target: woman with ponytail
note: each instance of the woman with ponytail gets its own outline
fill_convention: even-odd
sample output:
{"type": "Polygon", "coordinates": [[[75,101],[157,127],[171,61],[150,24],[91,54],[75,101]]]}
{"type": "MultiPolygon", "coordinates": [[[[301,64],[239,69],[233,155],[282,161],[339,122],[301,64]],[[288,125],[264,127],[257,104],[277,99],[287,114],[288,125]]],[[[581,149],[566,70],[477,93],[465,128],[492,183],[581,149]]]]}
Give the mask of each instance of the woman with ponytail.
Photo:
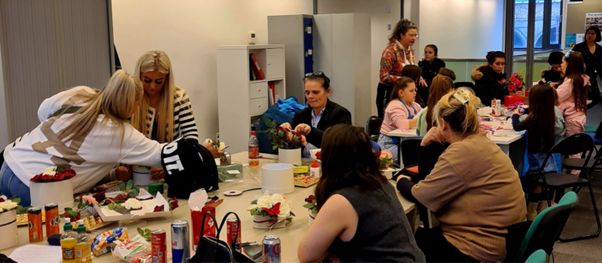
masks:
{"type": "Polygon", "coordinates": [[[433,117],[437,127],[431,128],[422,140],[419,152],[419,171],[423,170],[424,164],[437,160],[433,168],[425,179],[415,184],[406,176],[401,175],[397,181],[397,188],[404,197],[411,201],[418,202],[434,212],[440,223],[439,227],[429,229],[419,228],[415,235],[418,246],[424,252],[427,262],[502,262],[506,256],[506,236],[510,225],[525,221],[526,211],[524,196],[519,177],[507,155],[479,129],[479,117],[476,109],[482,103],[468,88],[460,88],[443,96],[434,108],[433,117]],[[442,143],[450,143],[443,152],[434,153],[431,147],[442,143]]]}
{"type": "Polygon", "coordinates": [[[121,162],[152,166],[161,166],[160,154],[163,145],[155,141],[149,139],[132,127],[128,120],[137,109],[142,101],[143,92],[142,83],[136,78],[119,69],[111,78],[103,89],[99,91],[85,86],[79,86],[57,94],[43,102],[38,111],[41,124],[29,133],[20,138],[5,148],[5,161],[0,171],[0,192],[6,196],[16,196],[21,198],[21,205],[30,206],[29,182],[31,178],[52,166],[73,168],[77,174],[73,180],[74,193],[80,193],[89,190],[121,162]]]}

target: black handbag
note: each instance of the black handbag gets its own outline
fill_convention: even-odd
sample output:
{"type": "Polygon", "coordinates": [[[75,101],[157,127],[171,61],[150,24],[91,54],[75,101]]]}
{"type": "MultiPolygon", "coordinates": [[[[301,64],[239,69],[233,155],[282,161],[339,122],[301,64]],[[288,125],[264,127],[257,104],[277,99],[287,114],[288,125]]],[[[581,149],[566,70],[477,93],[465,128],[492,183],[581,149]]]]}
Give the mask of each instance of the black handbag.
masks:
{"type": "MultiPolygon", "coordinates": [[[[203,235],[199,241],[195,255],[188,262],[247,262],[255,262],[245,255],[235,250],[226,242],[219,239],[220,233],[224,226],[224,224],[230,215],[234,215],[237,219],[238,229],[240,229],[240,220],[238,216],[235,212],[228,212],[223,218],[220,225],[216,227],[216,238],[203,235]]],[[[203,216],[201,232],[199,233],[204,233],[205,221],[208,215],[214,222],[218,222],[211,213],[207,213],[203,216]]],[[[238,235],[238,231],[233,239],[237,241],[238,235]]]]}

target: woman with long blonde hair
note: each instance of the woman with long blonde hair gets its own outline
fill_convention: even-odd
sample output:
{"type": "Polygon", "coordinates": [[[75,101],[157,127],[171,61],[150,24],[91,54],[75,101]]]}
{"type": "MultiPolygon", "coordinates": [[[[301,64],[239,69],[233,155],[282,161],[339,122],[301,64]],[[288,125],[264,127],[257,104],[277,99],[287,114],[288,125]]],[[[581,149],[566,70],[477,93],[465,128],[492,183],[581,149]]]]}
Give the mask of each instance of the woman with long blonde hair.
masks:
{"type": "MultiPolygon", "coordinates": [[[[161,143],[167,142],[171,142],[180,137],[184,138],[193,139],[199,142],[198,132],[189,98],[186,92],[174,83],[174,74],[171,61],[164,51],[157,50],[147,52],[141,56],[136,64],[135,75],[142,82],[144,89],[144,95],[141,105],[132,117],[132,124],[137,130],[146,135],[146,137],[161,143]]],[[[132,172],[130,167],[121,166],[117,168],[117,173],[119,178],[129,178],[132,172]]],[[[164,177],[164,171],[160,168],[151,168],[151,176],[155,181],[164,177]]],[[[219,157],[223,151],[216,151],[211,144],[204,145],[215,157],[219,157]]]]}
{"type": "Polygon", "coordinates": [[[0,192],[6,196],[17,196],[21,198],[21,205],[28,206],[30,202],[29,183],[31,178],[43,171],[52,173],[55,171],[45,171],[48,167],[70,167],[78,173],[73,180],[74,193],[80,193],[89,190],[121,162],[153,166],[161,166],[161,154],[162,144],[149,139],[132,127],[128,120],[137,109],[142,99],[143,90],[141,81],[120,69],[111,78],[103,89],[99,91],[82,85],[59,93],[44,101],[37,112],[42,123],[29,133],[20,138],[5,148],[5,161],[0,171],[0,192]]]}

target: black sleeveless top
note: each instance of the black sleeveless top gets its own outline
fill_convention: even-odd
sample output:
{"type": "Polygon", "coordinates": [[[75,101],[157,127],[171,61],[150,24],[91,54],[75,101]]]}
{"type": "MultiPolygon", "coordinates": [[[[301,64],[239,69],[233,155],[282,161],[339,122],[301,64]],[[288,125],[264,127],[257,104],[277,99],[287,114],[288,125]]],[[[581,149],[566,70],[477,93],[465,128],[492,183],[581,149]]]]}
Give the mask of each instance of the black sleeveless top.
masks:
{"type": "Polygon", "coordinates": [[[354,236],[348,243],[336,238],[328,250],[343,262],[425,262],[424,254],[417,245],[406,215],[393,187],[390,183],[386,182],[381,189],[363,192],[358,189],[351,187],[339,190],[334,193],[342,195],[352,204],[358,215],[358,226],[354,236]]]}

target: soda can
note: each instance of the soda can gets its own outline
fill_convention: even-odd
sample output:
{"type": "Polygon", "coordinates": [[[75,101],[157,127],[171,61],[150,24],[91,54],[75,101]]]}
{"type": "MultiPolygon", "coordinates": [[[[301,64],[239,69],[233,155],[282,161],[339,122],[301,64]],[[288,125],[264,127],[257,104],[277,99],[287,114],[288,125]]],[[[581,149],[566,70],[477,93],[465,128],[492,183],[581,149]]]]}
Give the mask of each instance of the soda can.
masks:
{"type": "Polygon", "coordinates": [[[45,205],[45,214],[46,236],[49,237],[55,234],[60,234],[59,217],[58,204],[54,203],[50,203],[45,205]]]}
{"type": "Polygon", "coordinates": [[[241,240],[241,229],[239,220],[235,217],[232,217],[227,220],[227,240],[229,245],[235,250],[239,252],[241,252],[242,243],[241,240]]]}
{"type": "Polygon", "coordinates": [[[32,207],[27,210],[28,216],[29,239],[30,242],[38,242],[43,241],[42,214],[41,216],[42,209],[38,207],[32,207]]]}
{"type": "Polygon", "coordinates": [[[166,246],[166,231],[162,229],[156,229],[151,232],[151,239],[152,253],[153,263],[165,263],[166,261],[166,253],[167,255],[166,246]]]}
{"type": "Polygon", "coordinates": [[[262,244],[263,244],[262,252],[263,258],[263,263],[280,263],[281,261],[281,242],[278,236],[276,235],[266,235],[263,240],[262,244]]]}
{"type": "Polygon", "coordinates": [[[171,226],[172,252],[172,263],[187,263],[189,259],[190,255],[190,231],[189,222],[186,220],[179,219],[172,221],[171,226]]]}

